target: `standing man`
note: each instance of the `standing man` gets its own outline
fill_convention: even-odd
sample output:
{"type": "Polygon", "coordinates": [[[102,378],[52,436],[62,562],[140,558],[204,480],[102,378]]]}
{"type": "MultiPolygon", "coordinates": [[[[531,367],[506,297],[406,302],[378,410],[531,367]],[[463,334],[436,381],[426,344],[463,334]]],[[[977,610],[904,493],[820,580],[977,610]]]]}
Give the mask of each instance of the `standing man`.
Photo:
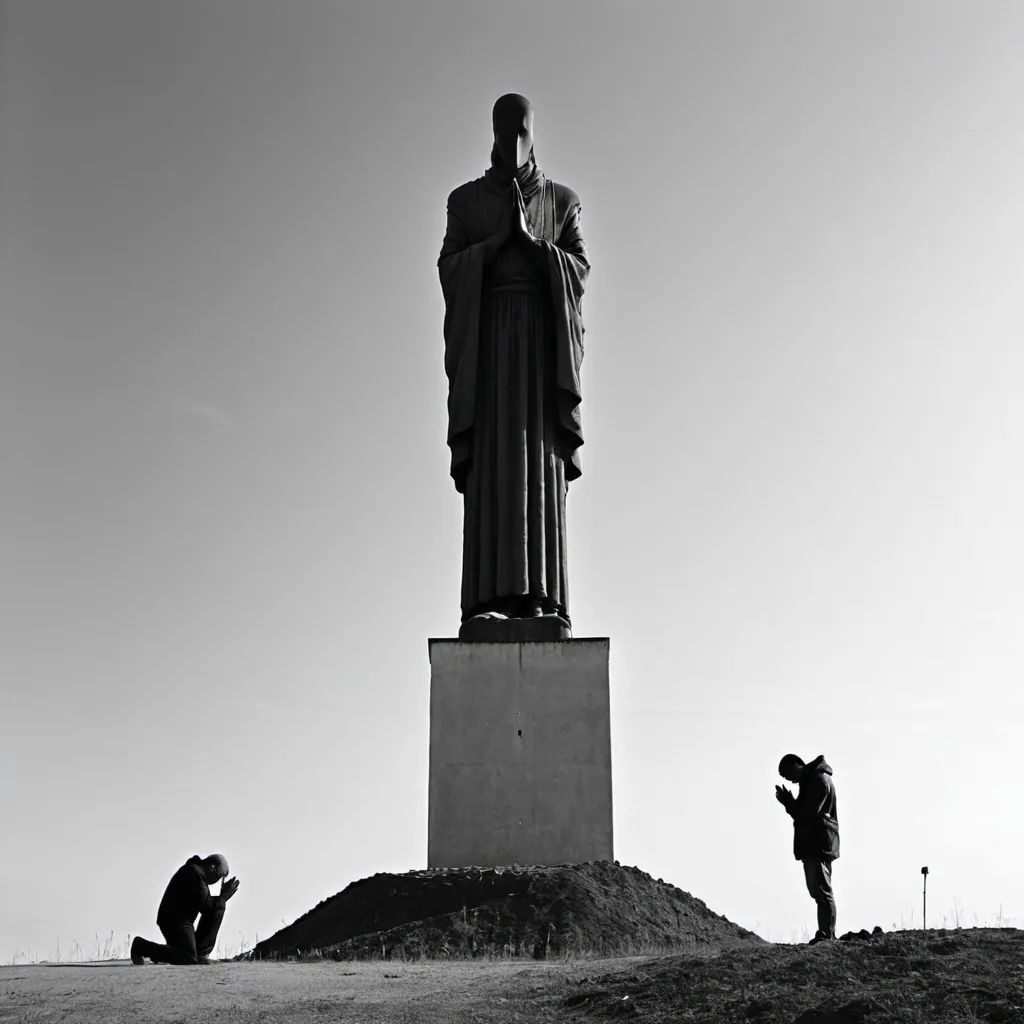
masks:
{"type": "Polygon", "coordinates": [[[780,761],[778,771],[783,778],[799,786],[796,797],[786,786],[776,785],[776,798],[794,820],[794,857],[803,864],[808,892],[817,905],[817,931],[810,944],[836,939],[836,909],[831,881],[832,863],[840,854],[836,791],[832,779],[832,769],[821,754],[807,765],[796,754],[787,754],[780,761]]]}
{"type": "Polygon", "coordinates": [[[133,965],[142,965],[146,956],[156,963],[184,965],[209,964],[228,899],[234,895],[240,885],[237,879],[228,878],[228,862],[222,854],[213,854],[205,858],[193,856],[174,873],[166,889],[157,913],[157,924],[166,941],[166,946],[135,936],[130,954],[133,965]],[[217,897],[211,895],[209,886],[226,878],[217,897]],[[198,915],[200,919],[197,929],[194,923],[198,915]]]}

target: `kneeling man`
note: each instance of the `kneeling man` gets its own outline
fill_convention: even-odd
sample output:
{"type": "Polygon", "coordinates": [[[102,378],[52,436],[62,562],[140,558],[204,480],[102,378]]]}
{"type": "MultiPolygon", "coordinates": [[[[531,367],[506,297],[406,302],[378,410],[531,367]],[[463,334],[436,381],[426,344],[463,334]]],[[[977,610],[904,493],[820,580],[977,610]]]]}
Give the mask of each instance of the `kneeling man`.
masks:
{"type": "Polygon", "coordinates": [[[213,854],[205,858],[193,856],[174,873],[166,889],[157,913],[157,924],[167,943],[159,944],[137,936],[132,943],[130,956],[133,964],[142,965],[146,956],[156,963],[184,965],[209,964],[227,902],[238,891],[238,879],[228,878],[228,860],[221,854],[213,854]],[[211,895],[209,885],[226,878],[217,897],[211,895]],[[198,928],[194,923],[199,915],[198,928]]]}

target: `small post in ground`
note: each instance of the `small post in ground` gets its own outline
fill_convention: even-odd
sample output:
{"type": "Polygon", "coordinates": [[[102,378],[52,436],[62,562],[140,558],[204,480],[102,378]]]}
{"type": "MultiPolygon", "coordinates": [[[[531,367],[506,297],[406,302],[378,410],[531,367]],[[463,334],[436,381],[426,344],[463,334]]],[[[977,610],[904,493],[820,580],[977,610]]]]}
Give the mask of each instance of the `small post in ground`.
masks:
{"type": "Polygon", "coordinates": [[[921,873],[923,877],[923,919],[922,917],[923,930],[926,930],[926,921],[927,899],[926,895],[927,879],[929,872],[928,866],[921,867],[921,873]]]}

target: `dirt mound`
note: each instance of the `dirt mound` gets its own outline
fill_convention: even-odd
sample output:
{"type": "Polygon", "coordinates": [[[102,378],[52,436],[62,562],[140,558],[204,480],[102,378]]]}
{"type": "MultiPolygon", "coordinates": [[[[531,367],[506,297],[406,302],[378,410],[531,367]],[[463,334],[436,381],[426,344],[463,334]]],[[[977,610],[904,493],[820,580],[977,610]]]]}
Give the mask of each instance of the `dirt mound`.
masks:
{"type": "Polygon", "coordinates": [[[255,947],[247,958],[264,959],[301,955],[314,950],[337,959],[506,956],[601,955],[611,956],[660,950],[715,951],[733,947],[765,944],[763,939],[710,910],[701,900],[638,869],[605,862],[553,867],[439,869],[395,874],[379,874],[353,883],[255,947]]]}
{"type": "Polygon", "coordinates": [[[1014,929],[971,929],[958,931],[902,932],[869,935],[850,933],[855,939],[809,946],[780,945],[729,951],[712,958],[673,956],[650,961],[634,970],[600,974],[575,982],[578,992],[563,998],[562,1007],[593,1020],[630,1014],[653,1023],[684,1019],[693,1024],[750,1021],[760,1024],[953,1024],[986,1021],[995,1024],[1024,1023],[1024,974],[1020,967],[1024,949],[1024,933],[1014,929]]]}

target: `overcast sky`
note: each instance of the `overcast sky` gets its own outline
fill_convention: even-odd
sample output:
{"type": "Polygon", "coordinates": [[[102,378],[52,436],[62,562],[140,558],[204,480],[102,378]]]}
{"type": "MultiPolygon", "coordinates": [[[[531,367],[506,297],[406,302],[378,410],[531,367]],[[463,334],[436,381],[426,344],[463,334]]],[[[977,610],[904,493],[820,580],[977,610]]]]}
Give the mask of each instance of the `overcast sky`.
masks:
{"type": "Polygon", "coordinates": [[[426,865],[429,637],[454,636],[458,625],[462,506],[448,475],[440,292],[436,272],[448,191],[488,165],[492,101],[512,89],[534,100],[538,164],[579,193],[593,268],[585,301],[583,477],[570,487],[568,538],[574,632],[610,638],[616,857],[689,890],[716,911],[773,939],[800,938],[814,921],[785,814],[773,798],[779,756],[825,754],[835,769],[844,851],[834,873],[840,929],[920,923],[921,865],[930,865],[929,922],[1024,921],[1021,725],[1024,720],[1024,290],[1024,8],[1013,0],[806,2],[338,2],[243,0],[7,0],[0,20],[0,958],[155,931],[156,906],[170,873],[191,854],[223,850],[242,883],[221,932],[224,944],[254,943],[359,877],[426,865]]]}

